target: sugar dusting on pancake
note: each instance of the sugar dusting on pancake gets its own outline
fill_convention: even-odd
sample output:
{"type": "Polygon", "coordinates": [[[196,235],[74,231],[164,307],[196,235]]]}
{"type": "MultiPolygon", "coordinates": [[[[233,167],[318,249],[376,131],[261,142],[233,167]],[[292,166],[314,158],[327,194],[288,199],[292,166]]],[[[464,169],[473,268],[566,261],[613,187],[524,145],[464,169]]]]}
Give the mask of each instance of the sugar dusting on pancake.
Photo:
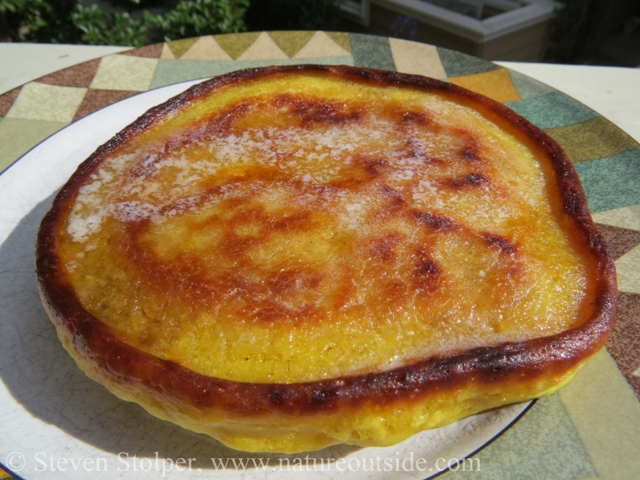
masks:
{"type": "Polygon", "coordinates": [[[544,176],[532,152],[475,111],[441,96],[391,88],[333,83],[320,79],[288,78],[286,84],[277,79],[234,93],[221,92],[207,116],[187,116],[110,154],[79,190],[63,227],[62,257],[84,307],[123,335],[131,345],[160,358],[177,361],[197,373],[243,382],[300,382],[393,368],[420,359],[474,347],[550,335],[570,327],[585,295],[586,272],[548,205],[544,176]]]}

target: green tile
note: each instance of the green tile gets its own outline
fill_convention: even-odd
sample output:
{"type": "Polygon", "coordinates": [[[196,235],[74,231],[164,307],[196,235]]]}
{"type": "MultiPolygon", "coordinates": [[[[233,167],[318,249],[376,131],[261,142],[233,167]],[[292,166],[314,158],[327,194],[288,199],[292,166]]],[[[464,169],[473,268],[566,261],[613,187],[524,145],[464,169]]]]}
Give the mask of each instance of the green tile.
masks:
{"type": "Polygon", "coordinates": [[[353,56],[355,66],[381,69],[386,70],[395,71],[395,66],[388,38],[384,37],[372,36],[360,34],[350,34],[351,51],[353,56]]]}
{"type": "Polygon", "coordinates": [[[487,61],[465,54],[444,48],[438,47],[438,54],[448,77],[453,77],[470,75],[488,72],[502,67],[487,61]]]}
{"type": "Polygon", "coordinates": [[[545,84],[513,70],[508,70],[510,76],[513,83],[521,98],[524,99],[534,98],[554,92],[555,90],[551,87],[545,84]]]}
{"type": "Polygon", "coordinates": [[[598,116],[598,114],[581,103],[562,93],[555,91],[549,94],[514,102],[510,102],[506,104],[517,113],[523,116],[540,128],[545,129],[557,128],[582,122],[598,116]]]}
{"type": "Polygon", "coordinates": [[[518,422],[495,441],[475,456],[479,462],[467,463],[467,471],[460,466],[458,471],[448,472],[441,477],[444,480],[462,480],[466,479],[483,480],[539,479],[570,480],[597,477],[597,473],[590,460],[588,454],[567,413],[557,394],[538,401],[518,422]],[[472,464],[476,469],[470,471],[472,464]]]}
{"type": "Polygon", "coordinates": [[[16,118],[4,118],[0,125],[0,154],[0,172],[4,170],[16,160],[39,143],[68,124],[64,122],[57,122],[38,120],[32,120],[16,118]]]}
{"type": "Polygon", "coordinates": [[[260,67],[273,65],[314,64],[324,64],[329,65],[340,64],[353,65],[353,56],[343,56],[341,57],[328,57],[305,59],[290,59],[255,61],[210,61],[188,60],[160,60],[157,67],[153,78],[151,82],[150,89],[190,80],[202,79],[220,75],[233,71],[248,68],[260,67]]]}
{"type": "Polygon", "coordinates": [[[575,167],[587,196],[590,210],[594,213],[634,205],[640,203],[640,147],[628,152],[602,159],[578,163],[575,167]]]}
{"type": "Polygon", "coordinates": [[[188,60],[171,60],[161,59],[158,64],[155,72],[150,84],[150,89],[158,88],[168,85],[185,81],[211,77],[219,75],[235,70],[234,66],[237,62],[229,61],[210,61],[188,60]]]}

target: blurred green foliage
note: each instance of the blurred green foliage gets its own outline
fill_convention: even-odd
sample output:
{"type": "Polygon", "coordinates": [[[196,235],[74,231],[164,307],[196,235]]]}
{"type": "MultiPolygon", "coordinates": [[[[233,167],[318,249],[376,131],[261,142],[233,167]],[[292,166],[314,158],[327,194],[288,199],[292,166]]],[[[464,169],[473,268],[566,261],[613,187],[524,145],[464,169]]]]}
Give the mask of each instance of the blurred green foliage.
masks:
{"type": "Polygon", "coordinates": [[[163,15],[152,16],[148,15],[149,21],[152,25],[158,27],[163,33],[165,41],[181,38],[186,38],[216,33],[233,33],[246,30],[244,19],[244,14],[249,5],[249,0],[180,0],[174,9],[168,11],[163,15]]]}
{"type": "Polygon", "coordinates": [[[73,23],[81,32],[82,43],[97,45],[115,45],[139,47],[146,45],[148,40],[147,36],[148,26],[144,21],[133,19],[128,12],[107,12],[96,5],[85,7],[78,5],[70,14],[73,23]]]}
{"type": "Polygon", "coordinates": [[[208,34],[234,33],[246,30],[244,15],[250,4],[249,0],[118,0],[85,6],[81,0],[0,0],[0,41],[20,41],[46,43],[74,43],[117,45],[140,47],[146,44],[208,34]]]}
{"type": "Polygon", "coordinates": [[[78,43],[82,40],[80,32],[70,20],[70,12],[78,5],[78,0],[0,0],[0,40],[5,41],[22,41],[52,43],[78,43]]]}

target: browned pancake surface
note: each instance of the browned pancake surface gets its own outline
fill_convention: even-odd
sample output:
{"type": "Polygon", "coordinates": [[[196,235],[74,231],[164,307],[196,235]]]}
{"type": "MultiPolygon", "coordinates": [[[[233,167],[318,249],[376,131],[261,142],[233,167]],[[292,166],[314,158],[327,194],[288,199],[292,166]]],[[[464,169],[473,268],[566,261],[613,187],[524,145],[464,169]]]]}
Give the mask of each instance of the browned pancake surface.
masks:
{"type": "Polygon", "coordinates": [[[249,408],[303,411],[334,409],[342,402],[399,397],[423,398],[430,386],[533,378],[530,388],[512,387],[523,398],[548,390],[605,342],[615,296],[612,264],[589,217],[577,178],[561,150],[548,137],[502,106],[458,88],[427,79],[344,68],[302,67],[243,72],[209,82],[148,114],[88,160],[61,193],[41,230],[39,272],[46,299],[62,324],[88,338],[74,340],[84,355],[102,357],[121,377],[137,376],[206,405],[224,404],[229,410],[249,408]],[[174,380],[154,378],[169,364],[174,380]],[[132,366],[113,358],[131,354],[132,366]],[[252,399],[237,399],[251,390],[252,399]]]}

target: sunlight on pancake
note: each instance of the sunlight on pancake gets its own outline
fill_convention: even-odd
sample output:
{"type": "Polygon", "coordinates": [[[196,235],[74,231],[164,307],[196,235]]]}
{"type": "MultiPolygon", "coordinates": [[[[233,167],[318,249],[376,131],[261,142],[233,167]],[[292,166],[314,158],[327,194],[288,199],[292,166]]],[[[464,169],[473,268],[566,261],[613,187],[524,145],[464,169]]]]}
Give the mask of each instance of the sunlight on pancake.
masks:
{"type": "Polygon", "coordinates": [[[584,267],[550,208],[543,177],[533,153],[476,111],[438,95],[399,88],[339,84],[318,78],[287,79],[286,85],[277,79],[225,90],[133,140],[111,154],[86,181],[61,228],[68,241],[61,247],[70,278],[86,308],[122,334],[131,344],[161,358],[177,360],[199,373],[240,381],[298,382],[391,368],[419,359],[472,347],[549,335],[569,327],[581,305],[586,283],[584,267]],[[333,101],[321,100],[329,92],[333,101]]]}

